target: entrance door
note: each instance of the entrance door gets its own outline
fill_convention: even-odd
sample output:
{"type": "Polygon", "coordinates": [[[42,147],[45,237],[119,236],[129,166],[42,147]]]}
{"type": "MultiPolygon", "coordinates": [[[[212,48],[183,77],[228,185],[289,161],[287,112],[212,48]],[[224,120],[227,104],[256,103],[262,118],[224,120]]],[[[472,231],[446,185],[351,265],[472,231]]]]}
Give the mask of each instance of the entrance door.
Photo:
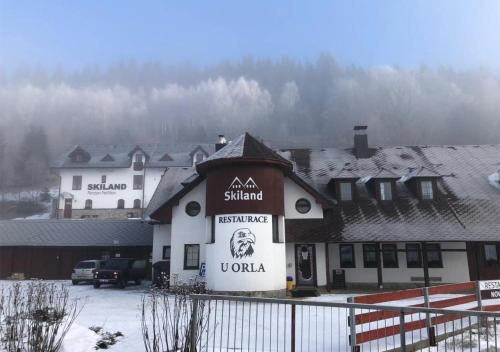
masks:
{"type": "Polygon", "coordinates": [[[296,244],[295,247],[296,278],[296,286],[317,286],[316,273],[316,267],[315,248],[315,244],[296,244]]]}
{"type": "Polygon", "coordinates": [[[64,218],[71,218],[72,216],[72,200],[71,198],[67,198],[66,200],[65,198],[64,214],[64,218]]]}

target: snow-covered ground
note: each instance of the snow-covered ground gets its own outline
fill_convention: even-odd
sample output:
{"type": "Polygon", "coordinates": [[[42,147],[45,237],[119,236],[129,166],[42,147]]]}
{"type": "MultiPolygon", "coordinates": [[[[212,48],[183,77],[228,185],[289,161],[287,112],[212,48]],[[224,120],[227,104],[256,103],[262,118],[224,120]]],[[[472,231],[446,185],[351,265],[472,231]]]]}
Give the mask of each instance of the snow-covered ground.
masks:
{"type": "MultiPolygon", "coordinates": [[[[63,281],[68,287],[72,298],[81,299],[84,303],[84,307],[65,340],[63,352],[88,352],[93,351],[99,336],[88,327],[102,327],[103,331],[112,333],[121,332],[124,336],[109,350],[128,352],[144,351],[141,329],[141,314],[142,298],[148,290],[147,282],[140,286],[129,286],[123,290],[105,286],[96,290],[90,285],[72,286],[69,281],[63,281]]],[[[232,302],[212,301],[211,306],[211,319],[208,328],[210,332],[203,335],[204,342],[208,340],[208,350],[227,351],[234,348],[244,351],[279,351],[290,350],[291,313],[290,306],[254,304],[232,302]]],[[[348,309],[296,306],[296,346],[303,351],[349,351],[349,342],[348,309]]],[[[360,345],[362,351],[383,351],[399,344],[399,335],[386,339],[360,345]]],[[[382,328],[400,324],[397,317],[357,327],[357,333],[377,328],[382,328]]],[[[306,299],[310,301],[331,302],[345,302],[351,294],[330,294],[306,299]]],[[[406,335],[407,343],[416,342],[425,337],[426,329],[420,329],[406,335]]],[[[422,303],[418,298],[404,301],[388,302],[392,305],[404,306],[422,303]]],[[[460,321],[454,323],[442,324],[437,328],[439,335],[446,329],[458,328],[460,321]]],[[[406,317],[406,321],[424,319],[424,314],[406,317]]],[[[437,295],[432,300],[439,300],[451,297],[453,295],[437,295]]],[[[9,286],[12,281],[0,281],[0,288],[9,286]]],[[[466,326],[468,322],[464,320],[462,325],[466,326]]],[[[469,304],[462,308],[471,308],[469,304]]],[[[439,348],[430,351],[443,350],[439,348]]],[[[366,312],[356,311],[357,314],[366,312]]]]}

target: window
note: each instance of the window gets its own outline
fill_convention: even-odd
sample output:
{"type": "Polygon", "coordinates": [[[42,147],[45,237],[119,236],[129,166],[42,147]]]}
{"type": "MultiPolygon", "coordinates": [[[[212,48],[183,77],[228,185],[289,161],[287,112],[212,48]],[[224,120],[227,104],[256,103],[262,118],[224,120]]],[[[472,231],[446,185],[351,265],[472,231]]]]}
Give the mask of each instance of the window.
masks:
{"type": "Polygon", "coordinates": [[[200,213],[201,209],[201,207],[199,203],[195,201],[190,201],[186,206],[185,211],[188,215],[193,217],[198,215],[200,213]]]}
{"type": "Polygon", "coordinates": [[[85,209],[92,209],[92,201],[91,199],[87,199],[85,202],[85,209]]]}
{"type": "Polygon", "coordinates": [[[485,262],[488,266],[492,266],[493,265],[498,264],[498,257],[497,246],[494,244],[485,244],[484,247],[484,256],[485,262]]]}
{"type": "Polygon", "coordinates": [[[433,268],[442,268],[443,266],[441,251],[440,244],[434,243],[432,244],[428,244],[426,245],[427,251],[428,267],[433,268]]]}
{"type": "Polygon", "coordinates": [[[136,209],[140,209],[141,207],[141,200],[139,199],[134,199],[133,206],[136,209]]]}
{"type": "Polygon", "coordinates": [[[298,199],[295,204],[296,211],[302,214],[305,214],[309,212],[311,208],[311,204],[308,199],[303,198],[299,199],[298,199]]]}
{"type": "Polygon", "coordinates": [[[273,215],[272,218],[272,229],[273,239],[273,243],[280,243],[279,228],[278,216],[277,215],[273,215]]]}
{"type": "Polygon", "coordinates": [[[406,254],[407,268],[421,268],[422,266],[422,260],[420,244],[416,243],[409,243],[407,244],[406,245],[406,254]]]}
{"type": "Polygon", "coordinates": [[[192,270],[199,269],[199,245],[197,244],[185,244],[184,255],[184,270],[192,270]]]}
{"type": "Polygon", "coordinates": [[[421,195],[422,199],[431,200],[434,198],[433,193],[433,182],[431,181],[421,181],[421,195]]]}
{"type": "Polygon", "coordinates": [[[352,201],[353,197],[352,196],[352,184],[349,182],[342,182],[339,184],[340,196],[340,200],[343,201],[352,201]]]}
{"type": "Polygon", "coordinates": [[[215,243],[215,216],[212,216],[211,221],[211,232],[210,243],[215,243]]]}
{"type": "Polygon", "coordinates": [[[143,187],[143,175],[134,175],[133,178],[133,189],[136,190],[141,190],[143,187]]]}
{"type": "Polygon", "coordinates": [[[137,153],[135,156],[135,162],[140,163],[144,162],[143,161],[143,154],[137,153]]]}
{"type": "Polygon", "coordinates": [[[119,199],[117,203],[117,208],[120,209],[124,209],[125,205],[125,203],[123,199],[119,199]]]}
{"type": "Polygon", "coordinates": [[[171,256],[171,246],[163,246],[162,255],[162,259],[166,260],[170,260],[171,256]]]}
{"type": "Polygon", "coordinates": [[[380,191],[380,200],[383,201],[387,201],[392,200],[392,186],[391,182],[381,182],[379,183],[380,191]]]}
{"type": "Polygon", "coordinates": [[[396,244],[383,244],[382,247],[383,264],[384,268],[398,268],[398,255],[397,248],[396,244]]]}
{"type": "Polygon", "coordinates": [[[107,180],[106,175],[102,175],[101,178],[101,183],[106,183],[106,178],[107,180]]]}
{"type": "Polygon", "coordinates": [[[194,155],[194,164],[197,164],[203,161],[204,159],[204,154],[199,152],[194,155]]]}
{"type": "Polygon", "coordinates": [[[73,176],[72,190],[81,190],[82,188],[82,176],[73,176]]]}
{"type": "Polygon", "coordinates": [[[339,244],[340,258],[340,264],[341,268],[355,268],[354,246],[351,244],[341,244],[340,246],[339,244]]]}
{"type": "Polygon", "coordinates": [[[376,268],[377,266],[377,244],[363,244],[363,255],[364,267],[367,268],[376,268]]]}

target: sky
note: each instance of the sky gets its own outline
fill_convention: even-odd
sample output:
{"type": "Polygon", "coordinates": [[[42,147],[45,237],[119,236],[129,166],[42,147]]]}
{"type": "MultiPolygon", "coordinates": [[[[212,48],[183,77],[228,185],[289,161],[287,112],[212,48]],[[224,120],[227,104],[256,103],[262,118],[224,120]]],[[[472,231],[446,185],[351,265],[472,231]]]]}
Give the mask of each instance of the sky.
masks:
{"type": "Polygon", "coordinates": [[[344,65],[372,66],[389,65],[412,68],[422,65],[433,67],[452,67],[457,69],[488,68],[497,70],[500,66],[500,0],[442,0],[430,1],[404,0],[298,1],[291,0],[243,1],[228,0],[136,1],[119,0],[51,1],[0,0],[0,70],[10,72],[24,66],[71,70],[95,66],[107,66],[122,62],[157,62],[174,65],[186,62],[203,67],[226,61],[234,61],[249,56],[259,59],[278,59],[285,56],[304,62],[315,60],[321,53],[331,53],[344,65]]]}

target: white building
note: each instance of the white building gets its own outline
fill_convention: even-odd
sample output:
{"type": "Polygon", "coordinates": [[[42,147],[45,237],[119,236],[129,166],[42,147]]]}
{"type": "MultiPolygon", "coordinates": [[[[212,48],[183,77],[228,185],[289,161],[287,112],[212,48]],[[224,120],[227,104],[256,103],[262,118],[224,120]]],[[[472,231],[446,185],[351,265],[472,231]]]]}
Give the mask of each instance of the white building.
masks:
{"type": "Polygon", "coordinates": [[[58,218],[86,218],[113,219],[142,217],[143,211],[148,205],[166,169],[190,168],[197,163],[202,161],[214,152],[215,145],[201,144],[186,144],[174,145],[152,144],[134,145],[83,145],[75,146],[52,165],[52,170],[60,176],[60,189],[58,203],[58,218]]]}
{"type": "Polygon", "coordinates": [[[166,171],[146,211],[146,216],[154,225],[153,261],[166,260],[170,265],[170,274],[173,282],[190,280],[196,277],[205,280],[208,289],[216,292],[280,294],[285,288],[288,275],[299,289],[323,287],[385,287],[416,286],[500,277],[500,201],[499,184],[493,185],[487,180],[500,160],[500,146],[383,147],[369,148],[365,127],[357,127],[353,148],[293,149],[274,151],[246,133],[192,168],[171,168],[166,171]]]}

